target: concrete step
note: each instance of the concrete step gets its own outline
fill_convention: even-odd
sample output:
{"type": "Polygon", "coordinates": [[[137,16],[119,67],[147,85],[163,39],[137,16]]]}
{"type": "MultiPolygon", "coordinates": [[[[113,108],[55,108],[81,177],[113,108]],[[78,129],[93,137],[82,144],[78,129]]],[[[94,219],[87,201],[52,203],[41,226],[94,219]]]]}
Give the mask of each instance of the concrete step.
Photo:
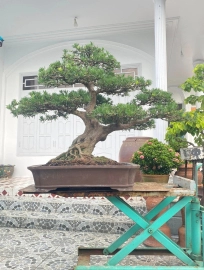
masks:
{"type": "MultiPolygon", "coordinates": [[[[21,228],[46,229],[56,230],[77,231],[108,233],[120,233],[128,228],[132,226],[133,222],[105,198],[82,198],[42,197],[4,196],[0,198],[0,226],[6,227],[21,228]]],[[[136,198],[128,198],[127,202],[141,214],[143,215],[147,212],[145,198],[138,197],[136,198]]],[[[178,235],[178,229],[181,225],[181,221],[180,212],[168,222],[172,235],[178,235]]]]}
{"type": "MultiPolygon", "coordinates": [[[[26,211],[31,211],[47,213],[71,213],[99,215],[99,216],[104,215],[119,216],[124,214],[119,210],[105,198],[61,198],[63,197],[55,198],[46,198],[24,197],[6,196],[4,197],[0,197],[0,210],[26,211]]],[[[141,213],[146,213],[146,203],[143,197],[138,197],[136,198],[128,198],[127,202],[141,213]]]]}
{"type": "Polygon", "coordinates": [[[95,215],[91,214],[67,213],[55,213],[24,211],[2,210],[0,214],[0,226],[4,227],[21,228],[38,229],[55,230],[74,231],[93,232],[121,234],[123,232],[133,225],[133,222],[125,216],[95,215]]]}
{"type": "MultiPolygon", "coordinates": [[[[85,199],[79,198],[44,198],[22,197],[12,197],[5,197],[0,199],[0,226],[6,227],[21,228],[44,229],[58,230],[75,231],[95,232],[106,233],[121,233],[132,226],[133,222],[105,198],[89,198],[85,199]]],[[[136,210],[142,214],[146,213],[146,204],[144,198],[130,198],[128,201],[136,210]]]]}

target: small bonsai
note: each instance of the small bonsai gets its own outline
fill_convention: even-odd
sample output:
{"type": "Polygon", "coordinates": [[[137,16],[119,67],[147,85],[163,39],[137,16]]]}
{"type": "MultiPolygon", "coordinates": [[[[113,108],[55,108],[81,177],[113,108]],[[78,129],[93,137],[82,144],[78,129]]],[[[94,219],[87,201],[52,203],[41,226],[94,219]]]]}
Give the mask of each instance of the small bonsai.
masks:
{"type": "Polygon", "coordinates": [[[114,70],[121,66],[110,53],[92,43],[82,46],[75,44],[72,51],[64,50],[62,60],[50,64],[48,68],[40,68],[39,73],[39,83],[49,87],[59,87],[63,85],[72,85],[78,83],[83,84],[87,90],[82,89],[69,91],[63,90],[58,93],[49,94],[46,90],[41,92],[33,91],[27,96],[18,101],[14,100],[7,107],[14,116],[33,117],[39,113],[41,121],[52,120],[56,120],[59,116],[67,119],[70,114],[80,117],[85,125],[85,131],[74,140],[68,150],[48,162],[47,165],[66,165],[75,162],[85,164],[102,163],[107,161],[98,157],[94,158],[92,154],[95,146],[98,142],[106,140],[107,136],[114,131],[135,129],[136,130],[145,130],[155,127],[154,119],[159,119],[175,121],[179,119],[181,114],[177,109],[177,104],[172,98],[170,93],[157,89],[148,89],[152,81],[140,77],[134,78],[114,73],[114,70]],[[114,95],[125,96],[134,91],[136,96],[129,102],[125,104],[113,104],[111,99],[114,95]]]}
{"type": "MultiPolygon", "coordinates": [[[[204,93],[204,78],[204,64],[198,64],[194,69],[194,75],[186,80],[181,86],[182,89],[187,92],[191,92],[193,90],[200,93],[199,95],[191,95],[185,99],[185,103],[195,105],[196,103],[201,105],[195,111],[185,112],[181,121],[175,122],[171,122],[166,134],[166,141],[170,142],[174,136],[174,141],[183,141],[183,136],[187,134],[191,134],[194,138],[195,143],[199,146],[204,146],[204,93]]],[[[188,144],[195,145],[192,143],[188,142],[188,144]]],[[[184,147],[179,147],[182,148],[188,147],[184,145],[184,147]]]]}
{"type": "Polygon", "coordinates": [[[156,139],[150,139],[133,154],[132,161],[134,163],[140,165],[140,169],[144,174],[161,175],[168,175],[174,168],[178,168],[183,162],[180,157],[180,154],[174,150],[168,145],[161,142],[156,139]]]}
{"type": "Polygon", "coordinates": [[[10,178],[12,175],[14,171],[14,165],[6,164],[8,165],[0,164],[0,178],[10,178]]]}

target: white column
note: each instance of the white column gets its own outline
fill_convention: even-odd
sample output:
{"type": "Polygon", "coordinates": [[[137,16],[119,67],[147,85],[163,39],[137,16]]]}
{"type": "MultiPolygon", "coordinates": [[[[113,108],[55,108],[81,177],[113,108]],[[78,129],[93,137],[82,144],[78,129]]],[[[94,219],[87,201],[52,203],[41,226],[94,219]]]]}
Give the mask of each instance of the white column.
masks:
{"type": "MultiPolygon", "coordinates": [[[[155,27],[154,25],[155,33],[155,84],[156,88],[158,88],[162,90],[167,91],[167,64],[166,43],[166,23],[165,4],[166,0],[153,0],[154,2],[154,19],[155,27]]],[[[168,124],[166,121],[160,120],[156,120],[156,125],[155,136],[158,140],[163,141],[165,136],[166,130],[168,124]]]]}

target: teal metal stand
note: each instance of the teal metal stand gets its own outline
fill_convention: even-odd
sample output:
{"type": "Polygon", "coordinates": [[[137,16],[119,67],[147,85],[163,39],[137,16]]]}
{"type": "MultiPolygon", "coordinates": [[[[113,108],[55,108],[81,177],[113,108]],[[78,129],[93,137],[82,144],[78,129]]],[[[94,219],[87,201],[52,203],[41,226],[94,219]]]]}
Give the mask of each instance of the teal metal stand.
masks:
{"type": "MultiPolygon", "coordinates": [[[[119,197],[110,197],[112,196],[106,198],[127,216],[135,222],[133,226],[108,247],[103,250],[104,255],[111,254],[117,250],[116,254],[111,257],[105,265],[101,266],[83,266],[78,265],[74,270],[115,270],[119,269],[128,270],[140,269],[149,270],[158,269],[162,270],[169,269],[204,269],[203,264],[203,251],[201,248],[201,242],[204,238],[201,231],[201,215],[203,224],[204,209],[200,207],[200,203],[197,197],[191,196],[185,196],[171,207],[156,220],[154,222],[150,222],[158,213],[172,202],[177,196],[171,196],[164,198],[164,200],[148,213],[144,216],[142,216],[134,209],[122,199],[119,197]],[[187,265],[185,266],[176,266],[176,268],[171,266],[144,266],[140,265],[134,266],[116,266],[121,261],[128,255],[137,250],[140,251],[139,245],[150,236],[152,236],[158,241],[173,255],[174,255],[187,265]],[[187,230],[186,236],[187,240],[185,249],[180,247],[162,232],[158,229],[179,211],[185,206],[187,230]],[[118,248],[131,238],[131,240],[119,250],[118,248]],[[144,230],[138,235],[136,235],[140,229],[144,230]]],[[[147,248],[156,251],[154,252],[161,250],[159,249],[147,248]]]]}
{"type": "MultiPolygon", "coordinates": [[[[198,197],[197,161],[202,161],[204,164],[204,149],[201,147],[195,147],[191,148],[185,148],[181,149],[181,157],[185,160],[191,160],[193,163],[193,177],[194,181],[180,177],[175,177],[174,182],[174,186],[185,188],[182,192],[175,189],[172,189],[164,195],[164,200],[148,213],[144,216],[141,215],[121,198],[120,196],[106,196],[107,199],[127,216],[135,222],[135,224],[108,247],[103,250],[103,255],[111,254],[113,255],[104,266],[100,266],[78,265],[74,270],[135,270],[149,270],[158,269],[162,270],[173,269],[179,269],[193,270],[204,269],[204,229],[204,207],[200,205],[200,201],[198,197]],[[143,252],[147,255],[147,251],[158,252],[158,253],[167,251],[174,255],[183,262],[187,266],[145,266],[141,265],[133,266],[118,266],[116,265],[128,255],[143,252]],[[185,208],[186,240],[186,247],[182,248],[179,246],[163,233],[159,228],[183,208],[185,208]],[[164,249],[159,248],[155,249],[151,248],[141,250],[140,246],[149,236],[153,237],[164,246],[164,249]],[[174,200],[178,196],[181,198],[175,204],[155,220],[151,222],[154,217],[174,200]],[[127,240],[131,240],[126,244],[125,244],[127,240]],[[141,233],[138,232],[142,229],[141,233]]],[[[149,196],[162,195],[162,190],[159,186],[157,189],[150,188],[149,196]]],[[[145,197],[145,190],[141,183],[141,188],[142,189],[145,197]]],[[[142,194],[137,188],[138,194],[142,194]]],[[[137,192],[132,194],[137,195],[137,192]]]]}
{"type": "MultiPolygon", "coordinates": [[[[197,181],[187,179],[180,177],[175,177],[173,185],[154,183],[147,183],[137,182],[130,191],[125,191],[106,189],[81,188],[75,189],[57,190],[51,192],[63,197],[105,197],[115,206],[134,222],[134,225],[120,236],[117,240],[107,247],[102,249],[98,248],[78,248],[78,263],[74,270],[155,270],[166,270],[170,269],[179,270],[204,270],[204,231],[201,229],[204,228],[204,207],[200,205],[197,192],[197,181]],[[142,265],[128,266],[119,266],[118,264],[129,255],[171,255],[175,256],[185,264],[185,266],[146,266],[142,265]],[[160,227],[175,215],[181,208],[185,207],[186,241],[185,249],[180,247],[160,230],[160,227]],[[139,196],[145,197],[154,196],[163,197],[164,199],[150,211],[146,215],[142,215],[122,198],[137,197],[139,196]],[[112,255],[105,265],[98,266],[90,265],[90,255],[112,255]],[[164,246],[161,248],[151,248],[141,247],[141,245],[149,236],[153,237],[164,246]],[[161,215],[155,220],[155,216],[168,206],[168,210],[161,215]],[[177,197],[181,198],[172,204],[177,197]]],[[[49,192],[46,189],[41,191],[33,186],[30,186],[22,190],[24,194],[36,194],[49,192]]]]}

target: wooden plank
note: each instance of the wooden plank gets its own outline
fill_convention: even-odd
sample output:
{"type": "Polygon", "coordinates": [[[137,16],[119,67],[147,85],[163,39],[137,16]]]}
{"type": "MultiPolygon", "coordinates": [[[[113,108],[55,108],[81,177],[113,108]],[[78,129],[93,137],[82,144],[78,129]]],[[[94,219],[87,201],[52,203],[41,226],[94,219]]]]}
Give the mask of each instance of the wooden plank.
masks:
{"type": "Polygon", "coordinates": [[[44,190],[36,189],[34,185],[29,186],[21,190],[25,194],[33,194],[48,193],[52,193],[64,197],[99,197],[118,196],[126,198],[140,196],[146,197],[147,196],[195,196],[195,191],[190,189],[177,187],[173,187],[172,185],[158,183],[152,182],[136,182],[131,190],[115,190],[108,188],[100,188],[96,187],[84,188],[68,188],[52,190],[44,190]]]}

